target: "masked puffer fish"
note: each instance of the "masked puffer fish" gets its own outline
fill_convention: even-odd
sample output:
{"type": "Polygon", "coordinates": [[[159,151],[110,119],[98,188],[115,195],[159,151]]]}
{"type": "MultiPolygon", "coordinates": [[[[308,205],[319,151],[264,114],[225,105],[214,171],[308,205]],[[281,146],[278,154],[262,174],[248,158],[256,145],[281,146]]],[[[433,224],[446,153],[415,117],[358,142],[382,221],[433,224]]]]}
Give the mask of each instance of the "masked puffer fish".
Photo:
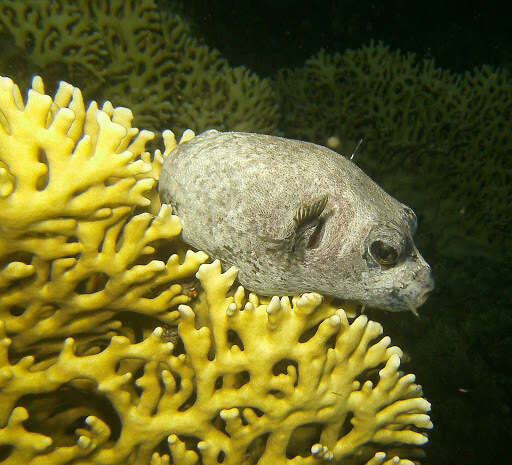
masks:
{"type": "Polygon", "coordinates": [[[182,221],[182,237],[185,242],[239,269],[239,281],[248,289],[263,295],[290,295],[313,291],[363,305],[394,311],[410,310],[416,313],[434,287],[431,269],[416,248],[412,238],[416,229],[416,216],[412,210],[389,195],[351,161],[334,151],[312,143],[259,134],[208,130],[175,148],[164,162],[159,183],[159,192],[162,202],[170,204],[182,221]]]}

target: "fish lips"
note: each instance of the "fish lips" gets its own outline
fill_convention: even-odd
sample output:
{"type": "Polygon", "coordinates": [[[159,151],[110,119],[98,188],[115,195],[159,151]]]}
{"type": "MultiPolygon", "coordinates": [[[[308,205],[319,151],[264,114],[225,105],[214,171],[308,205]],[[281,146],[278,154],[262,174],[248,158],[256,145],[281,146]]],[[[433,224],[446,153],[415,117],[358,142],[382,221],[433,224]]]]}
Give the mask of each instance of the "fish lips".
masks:
{"type": "Polygon", "coordinates": [[[385,300],[385,304],[381,305],[377,304],[375,307],[390,311],[410,311],[418,317],[417,309],[424,304],[435,288],[435,283],[430,269],[425,272],[421,278],[411,282],[405,288],[391,291],[385,300]]]}
{"type": "Polygon", "coordinates": [[[418,254],[411,260],[399,267],[394,269],[382,269],[378,271],[374,269],[368,273],[363,273],[363,279],[365,283],[359,303],[367,307],[396,312],[403,311],[410,311],[417,316],[417,308],[424,304],[435,287],[435,284],[430,266],[424,261],[422,257],[418,254]]]}

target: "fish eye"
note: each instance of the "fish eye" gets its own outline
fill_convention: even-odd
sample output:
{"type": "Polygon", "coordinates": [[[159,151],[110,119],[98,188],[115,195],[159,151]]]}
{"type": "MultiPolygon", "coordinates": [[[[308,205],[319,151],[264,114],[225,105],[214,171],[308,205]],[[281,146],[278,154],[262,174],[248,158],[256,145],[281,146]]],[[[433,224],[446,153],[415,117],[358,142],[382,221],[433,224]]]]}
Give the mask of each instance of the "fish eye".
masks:
{"type": "Polygon", "coordinates": [[[397,249],[390,245],[380,240],[376,240],[371,244],[370,249],[371,254],[377,262],[381,265],[387,266],[391,266],[395,265],[398,259],[399,255],[397,249]]]}

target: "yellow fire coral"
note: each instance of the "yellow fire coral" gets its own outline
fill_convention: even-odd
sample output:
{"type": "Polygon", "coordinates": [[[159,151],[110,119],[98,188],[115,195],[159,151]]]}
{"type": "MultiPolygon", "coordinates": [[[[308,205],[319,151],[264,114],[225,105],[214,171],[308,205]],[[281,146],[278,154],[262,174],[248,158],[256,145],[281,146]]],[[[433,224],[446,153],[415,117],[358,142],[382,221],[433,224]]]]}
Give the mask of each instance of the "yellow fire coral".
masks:
{"type": "MultiPolygon", "coordinates": [[[[157,315],[163,323],[175,322],[178,312],[167,312],[170,306],[189,301],[175,282],[191,276],[206,258],[204,253],[189,253],[182,264],[175,253],[166,262],[155,260],[153,244],[159,240],[176,238],[180,232],[179,220],[163,205],[156,217],[145,211],[134,216],[134,208],[150,207],[152,191],[162,158],[158,153],[152,164],[148,153],[144,152],[145,143],[152,138],[152,133],[130,128],[131,112],[125,108],[113,108],[107,102],[100,111],[94,102],[85,110],[80,91],[65,83],[61,84],[54,101],[44,93],[42,81],[36,77],[25,105],[18,89],[7,77],[0,80],[0,183],[2,190],[0,201],[0,318],[5,322],[7,333],[14,333],[13,344],[19,352],[46,339],[64,338],[76,334],[91,336],[120,326],[114,316],[122,310],[157,315]]],[[[49,345],[38,344],[36,351],[49,351],[49,345]]]]}
{"type": "Polygon", "coordinates": [[[350,323],[345,314],[314,293],[264,300],[235,285],[236,269],[222,270],[218,261],[206,265],[204,252],[181,252],[179,219],[165,206],[160,207],[153,188],[163,159],[176,144],[170,131],[163,134],[167,150],[151,155],[143,149],[151,134],[131,127],[131,111],[105,104],[101,110],[93,103],[85,110],[79,89],[62,83],[54,99],[44,94],[42,80],[35,78],[25,103],[11,79],[0,79],[0,460],[7,464],[81,464],[222,465],[409,464],[428,440],[423,430],[431,428],[428,404],[414,378],[399,371],[401,350],[382,337],[382,326],[361,316],[350,323]]]}

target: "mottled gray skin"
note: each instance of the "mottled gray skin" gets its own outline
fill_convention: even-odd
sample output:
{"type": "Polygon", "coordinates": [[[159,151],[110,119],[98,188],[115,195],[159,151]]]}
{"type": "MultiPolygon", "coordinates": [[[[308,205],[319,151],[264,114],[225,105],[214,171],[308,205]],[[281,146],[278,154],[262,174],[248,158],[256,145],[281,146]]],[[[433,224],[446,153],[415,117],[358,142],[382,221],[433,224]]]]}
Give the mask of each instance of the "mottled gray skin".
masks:
{"type": "Polygon", "coordinates": [[[390,196],[349,160],[336,152],[315,144],[265,135],[210,130],[177,147],[169,156],[163,165],[159,188],[162,201],[170,204],[180,217],[183,228],[182,236],[185,242],[239,269],[239,280],[248,289],[264,295],[288,295],[313,291],[370,306],[395,311],[415,309],[423,303],[434,286],[430,267],[420,255],[412,239],[416,226],[416,219],[412,210],[390,196]],[[321,203],[327,199],[325,206],[318,216],[302,222],[295,220],[301,208],[321,203]],[[396,252],[396,258],[391,265],[382,263],[382,245],[396,252]]]}

